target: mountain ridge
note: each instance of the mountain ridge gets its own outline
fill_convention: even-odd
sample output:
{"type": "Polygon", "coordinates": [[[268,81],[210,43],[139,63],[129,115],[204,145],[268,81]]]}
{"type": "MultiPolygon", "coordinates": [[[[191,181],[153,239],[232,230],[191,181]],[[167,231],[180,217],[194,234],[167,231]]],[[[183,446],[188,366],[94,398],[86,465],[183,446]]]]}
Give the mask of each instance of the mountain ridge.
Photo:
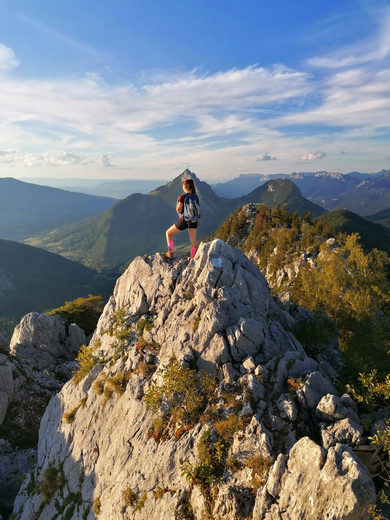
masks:
{"type": "Polygon", "coordinates": [[[19,319],[28,312],[50,310],[60,306],[66,301],[71,301],[79,297],[86,297],[90,294],[100,295],[106,301],[114,284],[114,280],[99,276],[96,272],[89,268],[48,251],[14,241],[0,239],[0,318],[6,318],[19,319]]]}
{"type": "MultiPolygon", "coordinates": [[[[254,193],[242,198],[228,199],[218,197],[208,184],[200,180],[188,169],[165,185],[161,186],[147,195],[133,194],[117,203],[99,216],[91,217],[85,221],[50,232],[43,236],[27,239],[27,243],[52,251],[101,271],[117,270],[139,255],[150,254],[166,249],[165,231],[177,220],[175,206],[178,195],[182,192],[182,180],[190,175],[194,178],[199,196],[202,213],[198,233],[198,239],[214,232],[227,215],[246,202],[247,198],[259,198],[254,202],[262,202],[262,193],[254,193]]],[[[291,181],[286,181],[270,196],[264,197],[274,205],[278,202],[299,210],[302,214],[306,211],[312,211],[314,216],[321,214],[324,210],[303,198],[291,181]]],[[[175,235],[175,247],[189,247],[187,232],[175,235]]],[[[268,186],[263,191],[267,192],[268,186]]]]}
{"type": "Polygon", "coordinates": [[[30,184],[11,178],[0,178],[0,238],[20,241],[31,236],[83,219],[93,214],[97,214],[109,208],[117,200],[106,197],[99,197],[76,193],[49,187],[30,184]]]}

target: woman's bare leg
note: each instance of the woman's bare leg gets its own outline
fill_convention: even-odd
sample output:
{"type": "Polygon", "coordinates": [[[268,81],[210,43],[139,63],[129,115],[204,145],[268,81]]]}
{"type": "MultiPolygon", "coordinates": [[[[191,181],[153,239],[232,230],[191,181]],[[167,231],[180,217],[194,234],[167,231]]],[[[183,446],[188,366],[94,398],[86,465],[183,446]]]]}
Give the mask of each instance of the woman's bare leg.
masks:
{"type": "Polygon", "coordinates": [[[191,246],[191,248],[195,248],[197,247],[196,240],[197,229],[195,228],[188,228],[189,235],[191,246]]]}
{"type": "MultiPolygon", "coordinates": [[[[172,225],[166,232],[166,238],[168,246],[169,249],[169,244],[171,243],[173,244],[173,235],[178,233],[181,231],[174,225],[172,225]]],[[[171,246],[173,247],[173,245],[171,246]]]]}
{"type": "Polygon", "coordinates": [[[189,235],[191,246],[191,250],[190,259],[194,258],[197,249],[196,238],[197,229],[191,228],[189,228],[188,231],[189,231],[189,235]]]}

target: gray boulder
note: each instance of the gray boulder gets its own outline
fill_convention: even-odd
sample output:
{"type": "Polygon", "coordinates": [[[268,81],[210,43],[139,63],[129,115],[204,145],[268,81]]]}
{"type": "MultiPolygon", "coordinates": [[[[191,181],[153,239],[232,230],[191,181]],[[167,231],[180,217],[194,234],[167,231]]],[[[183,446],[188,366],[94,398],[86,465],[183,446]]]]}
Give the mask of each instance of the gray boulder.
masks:
{"type": "Polygon", "coordinates": [[[78,353],[82,345],[86,345],[87,341],[86,336],[83,330],[77,324],[73,323],[69,325],[68,335],[65,341],[66,351],[68,356],[72,356],[75,357],[78,353]]]}
{"type": "Polygon", "coordinates": [[[330,394],[337,395],[337,392],[330,380],[323,376],[320,371],[315,371],[305,377],[302,388],[297,391],[298,400],[303,408],[308,409],[316,408],[321,399],[325,395],[330,394]]]}
{"type": "Polygon", "coordinates": [[[299,518],[333,518],[339,520],[361,520],[370,516],[362,514],[363,507],[375,502],[375,488],[367,469],[354,454],[350,447],[339,444],[330,448],[328,452],[306,437],[299,440],[291,450],[286,469],[283,473],[281,484],[276,491],[280,493],[277,502],[271,507],[264,508],[265,496],[258,495],[257,499],[260,503],[255,505],[255,509],[263,514],[255,518],[268,520],[279,517],[288,520],[295,520],[299,518]]]}
{"type": "Polygon", "coordinates": [[[328,426],[325,424],[322,425],[321,431],[322,443],[325,448],[328,448],[338,443],[346,444],[353,447],[364,442],[363,433],[363,427],[359,424],[354,423],[349,417],[336,422],[332,425],[328,426]]]}
{"type": "Polygon", "coordinates": [[[249,458],[255,455],[260,455],[265,458],[272,459],[273,455],[273,439],[272,435],[257,418],[258,417],[254,416],[244,432],[237,433],[234,435],[233,442],[230,452],[231,457],[241,461],[245,461],[249,458]]]}
{"type": "Polygon", "coordinates": [[[351,400],[353,404],[351,405],[349,400],[348,402],[344,396],[344,399],[330,394],[325,395],[318,404],[316,410],[316,415],[320,420],[324,420],[329,422],[333,422],[342,419],[349,418],[355,423],[359,424],[359,419],[356,413],[352,407],[354,404],[351,398],[348,396],[351,400]]]}
{"type": "Polygon", "coordinates": [[[18,358],[23,365],[45,369],[54,367],[57,358],[63,355],[66,351],[65,342],[66,335],[65,326],[62,320],[57,316],[50,316],[35,312],[27,314],[15,328],[10,344],[10,351],[12,355],[18,358]]]}

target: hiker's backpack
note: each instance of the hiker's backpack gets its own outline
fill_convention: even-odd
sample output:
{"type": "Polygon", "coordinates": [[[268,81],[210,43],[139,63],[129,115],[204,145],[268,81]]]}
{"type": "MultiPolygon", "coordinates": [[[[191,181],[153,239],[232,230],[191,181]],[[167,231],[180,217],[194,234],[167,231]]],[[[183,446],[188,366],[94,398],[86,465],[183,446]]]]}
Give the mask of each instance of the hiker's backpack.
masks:
{"type": "Polygon", "coordinates": [[[183,218],[188,222],[196,222],[200,219],[201,215],[200,205],[199,204],[199,200],[196,194],[192,193],[187,195],[184,200],[184,205],[183,218]]]}

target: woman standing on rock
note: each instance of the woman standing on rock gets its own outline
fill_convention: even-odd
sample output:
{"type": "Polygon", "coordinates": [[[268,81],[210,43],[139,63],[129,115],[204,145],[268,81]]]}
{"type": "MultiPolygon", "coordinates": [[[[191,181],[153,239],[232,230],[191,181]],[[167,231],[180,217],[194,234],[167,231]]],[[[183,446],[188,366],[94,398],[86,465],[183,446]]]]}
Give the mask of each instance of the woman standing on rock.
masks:
{"type": "Polygon", "coordinates": [[[173,258],[173,235],[182,231],[188,229],[191,246],[191,252],[190,259],[194,258],[197,249],[196,240],[196,236],[200,214],[199,199],[196,193],[195,183],[192,179],[183,180],[183,191],[185,192],[178,197],[176,205],[176,210],[179,216],[179,220],[166,231],[166,236],[168,247],[168,253],[163,253],[166,258],[173,258]]]}

